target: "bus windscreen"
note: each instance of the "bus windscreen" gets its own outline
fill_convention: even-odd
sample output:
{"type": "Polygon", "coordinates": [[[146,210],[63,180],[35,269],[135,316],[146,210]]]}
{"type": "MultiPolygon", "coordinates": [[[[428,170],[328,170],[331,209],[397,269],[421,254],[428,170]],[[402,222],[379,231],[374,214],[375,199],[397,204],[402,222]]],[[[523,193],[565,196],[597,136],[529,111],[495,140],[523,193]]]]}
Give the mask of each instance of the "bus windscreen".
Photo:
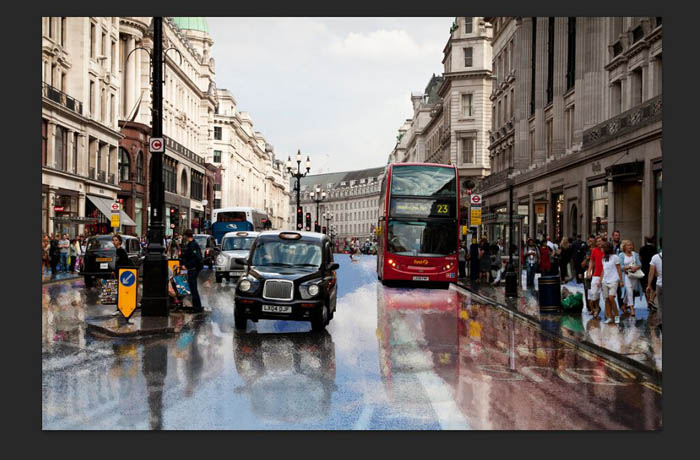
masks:
{"type": "Polygon", "coordinates": [[[421,166],[403,165],[393,167],[391,181],[391,192],[392,196],[423,196],[427,197],[446,196],[456,196],[456,175],[454,169],[444,167],[419,165],[421,166]]]}

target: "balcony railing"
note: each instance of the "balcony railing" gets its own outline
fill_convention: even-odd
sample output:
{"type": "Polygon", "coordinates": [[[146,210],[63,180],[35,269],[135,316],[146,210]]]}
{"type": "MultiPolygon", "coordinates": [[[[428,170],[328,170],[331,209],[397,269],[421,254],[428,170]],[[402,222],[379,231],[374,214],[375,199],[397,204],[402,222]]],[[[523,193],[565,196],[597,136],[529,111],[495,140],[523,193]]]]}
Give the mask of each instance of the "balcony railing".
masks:
{"type": "Polygon", "coordinates": [[[479,185],[479,190],[483,192],[499,184],[507,181],[509,175],[513,170],[513,168],[508,168],[498,172],[485,177],[481,181],[479,185]]]}
{"type": "Polygon", "coordinates": [[[81,102],[71,97],[59,90],[45,83],[42,83],[42,96],[47,98],[79,114],[83,115],[83,107],[81,102]]]}
{"type": "Polygon", "coordinates": [[[591,128],[583,132],[583,147],[587,148],[609,140],[613,138],[621,136],[655,122],[662,120],[662,96],[659,95],[598,125],[591,128]]]}

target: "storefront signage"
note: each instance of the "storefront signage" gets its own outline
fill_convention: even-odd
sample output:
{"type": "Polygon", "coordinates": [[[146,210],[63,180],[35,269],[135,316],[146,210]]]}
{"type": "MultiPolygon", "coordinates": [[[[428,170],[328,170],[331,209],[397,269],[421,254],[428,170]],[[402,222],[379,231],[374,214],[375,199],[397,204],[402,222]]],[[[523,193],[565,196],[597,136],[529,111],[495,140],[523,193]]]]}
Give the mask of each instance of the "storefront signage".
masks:
{"type": "Polygon", "coordinates": [[[470,225],[475,226],[481,225],[482,223],[482,212],[481,207],[476,207],[472,206],[471,208],[470,219],[470,225]]]}
{"type": "Polygon", "coordinates": [[[54,206],[54,211],[57,212],[64,212],[65,208],[64,206],[54,206]]]}
{"type": "Polygon", "coordinates": [[[541,214],[541,215],[545,214],[546,210],[546,204],[542,203],[535,205],[535,210],[536,214],[541,214]]]}

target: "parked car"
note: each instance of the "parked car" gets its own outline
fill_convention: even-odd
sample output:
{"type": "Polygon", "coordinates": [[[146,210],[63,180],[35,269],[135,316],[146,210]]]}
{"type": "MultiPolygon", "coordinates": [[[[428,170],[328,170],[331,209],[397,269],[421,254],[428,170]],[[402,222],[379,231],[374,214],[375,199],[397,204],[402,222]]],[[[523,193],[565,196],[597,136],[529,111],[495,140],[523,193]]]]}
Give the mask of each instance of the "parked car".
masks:
{"type": "Polygon", "coordinates": [[[236,329],[245,329],[247,320],[272,319],[311,321],[313,331],[323,330],[333,317],[336,308],[337,292],[336,270],[340,267],[334,261],[329,237],[324,234],[312,232],[278,231],[261,232],[254,242],[248,257],[235,259],[236,263],[245,268],[245,272],[238,281],[235,294],[234,321],[236,329]]]}
{"type": "Polygon", "coordinates": [[[213,236],[206,234],[194,234],[193,236],[195,240],[198,244],[201,250],[203,259],[203,265],[207,265],[213,267],[215,263],[217,257],[221,252],[213,236]]]}
{"type": "Polygon", "coordinates": [[[216,283],[220,283],[225,278],[228,282],[235,281],[244,273],[244,268],[235,262],[235,258],[247,258],[251,247],[255,239],[259,234],[259,232],[253,232],[242,231],[238,232],[228,232],[223,236],[220,254],[216,257],[215,272],[216,283]]]}
{"type": "MultiPolygon", "coordinates": [[[[104,279],[111,278],[114,274],[116,258],[116,250],[112,242],[113,235],[109,234],[90,237],[87,242],[83,265],[81,269],[80,275],[84,277],[86,287],[93,287],[96,279],[104,279]]],[[[126,235],[122,235],[123,247],[128,254],[129,258],[136,267],[140,268],[145,257],[145,252],[140,245],[140,241],[137,237],[126,235]]]]}

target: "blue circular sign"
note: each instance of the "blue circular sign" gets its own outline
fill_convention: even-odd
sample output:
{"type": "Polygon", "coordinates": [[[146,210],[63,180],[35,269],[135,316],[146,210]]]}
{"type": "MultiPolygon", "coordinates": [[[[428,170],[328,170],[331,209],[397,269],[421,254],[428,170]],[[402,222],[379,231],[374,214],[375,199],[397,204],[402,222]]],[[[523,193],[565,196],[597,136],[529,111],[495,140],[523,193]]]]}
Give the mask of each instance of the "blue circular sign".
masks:
{"type": "Polygon", "coordinates": [[[123,286],[128,287],[132,286],[134,283],[136,278],[135,277],[132,271],[126,271],[121,274],[120,278],[120,282],[123,286]]]}

